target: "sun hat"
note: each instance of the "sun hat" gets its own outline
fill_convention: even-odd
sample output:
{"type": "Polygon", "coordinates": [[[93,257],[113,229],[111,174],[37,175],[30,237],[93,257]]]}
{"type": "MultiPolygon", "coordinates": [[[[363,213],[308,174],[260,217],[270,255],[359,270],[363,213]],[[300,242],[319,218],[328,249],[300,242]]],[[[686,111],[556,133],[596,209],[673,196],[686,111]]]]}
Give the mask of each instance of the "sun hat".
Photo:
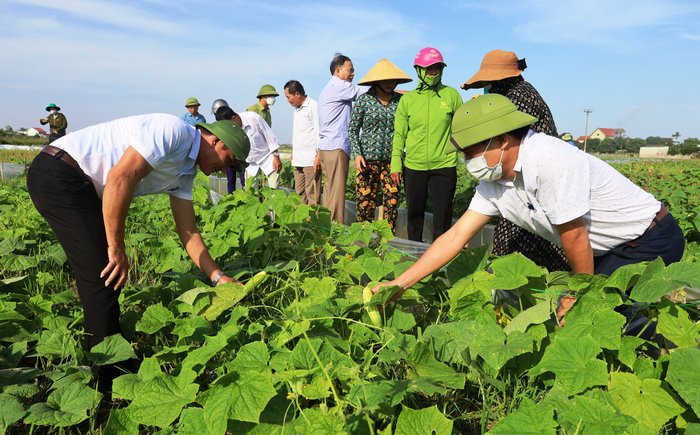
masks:
{"type": "Polygon", "coordinates": [[[482,88],[489,82],[500,80],[521,75],[521,73],[526,67],[524,59],[519,60],[514,52],[496,49],[489,52],[483,58],[479,71],[460,87],[466,90],[472,88],[482,88]]]}
{"type": "Polygon", "coordinates": [[[378,81],[387,80],[395,80],[399,83],[407,83],[412,81],[411,77],[392,62],[385,58],[382,58],[372,67],[358,83],[360,85],[371,85],[378,81]]]}
{"type": "Polygon", "coordinates": [[[228,120],[223,120],[210,123],[196,123],[195,126],[200,127],[210,132],[223,141],[226,146],[231,150],[240,163],[244,163],[250,151],[250,142],[248,137],[244,131],[239,126],[228,120]]]}
{"type": "Polygon", "coordinates": [[[465,103],[455,112],[452,122],[451,140],[458,146],[463,149],[497,136],[537,122],[537,118],[518,110],[516,106],[506,97],[498,94],[487,94],[473,98],[465,103]]]}
{"type": "Polygon", "coordinates": [[[269,84],[264,84],[266,85],[262,85],[257,95],[257,99],[265,96],[279,96],[279,94],[273,86],[269,84]]]}
{"type": "Polygon", "coordinates": [[[200,104],[197,99],[193,97],[188,97],[185,103],[185,107],[194,106],[200,106],[200,104]]]}
{"type": "Polygon", "coordinates": [[[56,105],[57,104],[51,103],[46,107],[46,111],[49,111],[53,109],[60,111],[62,109],[56,105]]]}
{"type": "Polygon", "coordinates": [[[417,66],[425,68],[435,64],[440,63],[444,66],[447,66],[440,51],[434,48],[430,47],[425,47],[419,51],[416,55],[414,59],[414,67],[417,66]]]}

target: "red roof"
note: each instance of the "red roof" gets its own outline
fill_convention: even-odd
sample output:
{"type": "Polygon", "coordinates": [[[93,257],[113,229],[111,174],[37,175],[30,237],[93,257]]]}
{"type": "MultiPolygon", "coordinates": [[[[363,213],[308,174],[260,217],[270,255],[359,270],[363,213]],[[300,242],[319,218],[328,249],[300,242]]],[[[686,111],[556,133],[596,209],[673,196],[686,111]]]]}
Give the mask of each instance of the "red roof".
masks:
{"type": "Polygon", "coordinates": [[[587,136],[581,136],[576,139],[577,142],[582,143],[586,140],[587,136]]]}
{"type": "Polygon", "coordinates": [[[42,134],[47,134],[47,133],[43,128],[39,127],[33,127],[33,129],[42,134]]]}
{"type": "Polygon", "coordinates": [[[615,137],[619,135],[620,134],[624,133],[625,129],[605,128],[600,128],[597,130],[599,130],[607,137],[615,137]]]}

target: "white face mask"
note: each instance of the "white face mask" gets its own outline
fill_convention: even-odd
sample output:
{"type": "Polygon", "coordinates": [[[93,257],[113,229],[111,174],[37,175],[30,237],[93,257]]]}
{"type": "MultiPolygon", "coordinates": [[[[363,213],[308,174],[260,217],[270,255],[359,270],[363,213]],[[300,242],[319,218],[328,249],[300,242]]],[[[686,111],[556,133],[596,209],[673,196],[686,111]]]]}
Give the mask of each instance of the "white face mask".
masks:
{"type": "Polygon", "coordinates": [[[268,106],[273,106],[276,100],[276,99],[273,95],[272,97],[266,97],[266,101],[268,106]]]}
{"type": "Polygon", "coordinates": [[[50,114],[54,115],[58,112],[57,111],[56,109],[52,109],[51,111],[50,109],[50,114]]]}
{"type": "Polygon", "coordinates": [[[504,153],[503,149],[498,163],[493,167],[489,167],[484,156],[490,145],[492,139],[490,139],[484,152],[478,157],[473,158],[466,161],[466,166],[469,173],[478,180],[483,181],[495,181],[502,178],[502,160],[504,153]]]}

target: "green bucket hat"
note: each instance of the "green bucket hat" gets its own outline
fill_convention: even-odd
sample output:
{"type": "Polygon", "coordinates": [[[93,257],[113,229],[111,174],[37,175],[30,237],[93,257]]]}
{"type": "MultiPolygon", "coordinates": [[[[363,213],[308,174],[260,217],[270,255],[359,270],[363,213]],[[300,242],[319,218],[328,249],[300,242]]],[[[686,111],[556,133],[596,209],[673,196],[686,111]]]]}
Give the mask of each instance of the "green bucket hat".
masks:
{"type": "Polygon", "coordinates": [[[185,103],[185,107],[192,106],[199,106],[201,105],[196,98],[192,97],[188,97],[185,103]]]}
{"type": "Polygon", "coordinates": [[[53,109],[58,110],[60,111],[61,109],[56,104],[52,103],[51,103],[46,107],[46,111],[49,111],[53,109]]]}
{"type": "Polygon", "coordinates": [[[279,94],[273,86],[269,84],[266,84],[262,86],[261,87],[256,98],[260,98],[264,96],[279,96],[279,94]]]}
{"type": "Polygon", "coordinates": [[[475,145],[491,138],[537,122],[537,118],[520,111],[507,97],[497,94],[487,94],[475,97],[463,104],[455,113],[452,120],[452,141],[462,149],[475,145]]]}
{"type": "Polygon", "coordinates": [[[230,120],[223,120],[210,123],[196,123],[196,126],[205,129],[223,141],[226,146],[230,149],[243,166],[246,166],[245,161],[248,156],[250,149],[250,144],[249,139],[244,131],[230,120]]]}

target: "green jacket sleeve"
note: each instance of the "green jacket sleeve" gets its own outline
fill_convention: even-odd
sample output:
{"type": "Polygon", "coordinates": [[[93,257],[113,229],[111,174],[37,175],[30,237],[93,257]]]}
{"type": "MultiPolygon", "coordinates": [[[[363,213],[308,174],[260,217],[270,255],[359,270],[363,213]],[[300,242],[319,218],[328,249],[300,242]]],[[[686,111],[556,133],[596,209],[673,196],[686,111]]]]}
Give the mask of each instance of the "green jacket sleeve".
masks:
{"type": "Polygon", "coordinates": [[[353,106],[348,131],[349,140],[351,147],[351,155],[353,158],[363,154],[360,142],[360,131],[363,123],[364,113],[364,105],[362,100],[358,100],[353,106]]]}
{"type": "Polygon", "coordinates": [[[406,101],[408,100],[405,95],[400,100],[395,114],[394,133],[392,149],[392,156],[390,166],[390,172],[402,172],[403,166],[403,153],[408,132],[408,118],[406,106],[406,101]]]}

